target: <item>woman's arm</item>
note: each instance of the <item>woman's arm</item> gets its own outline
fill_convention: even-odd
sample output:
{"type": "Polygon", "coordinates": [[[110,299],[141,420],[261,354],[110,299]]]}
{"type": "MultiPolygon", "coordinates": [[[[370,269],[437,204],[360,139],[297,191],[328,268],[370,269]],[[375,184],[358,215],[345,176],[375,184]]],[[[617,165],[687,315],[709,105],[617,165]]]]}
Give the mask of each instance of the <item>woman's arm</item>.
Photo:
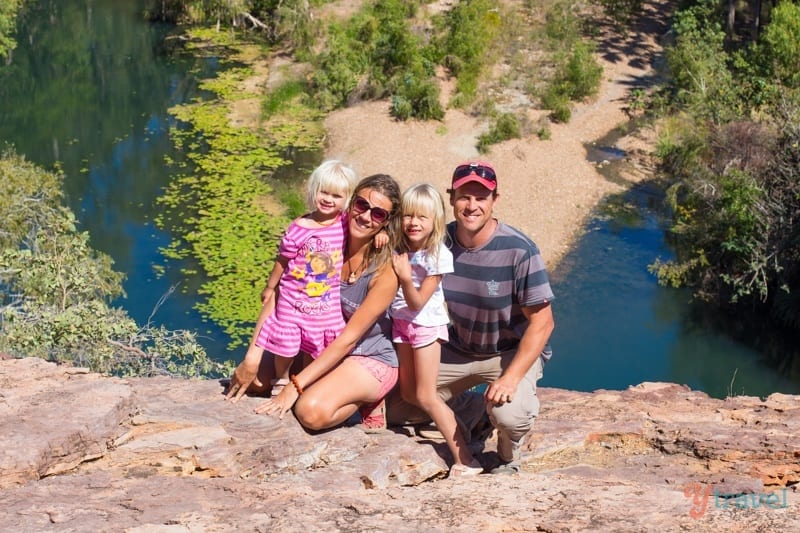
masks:
{"type": "Polygon", "coordinates": [[[386,311],[393,300],[398,288],[397,276],[388,265],[379,270],[374,277],[363,302],[347,322],[343,330],[332,343],[327,346],[313,362],[297,375],[298,383],[304,388],[310,385],[329,371],[343,358],[351,352],[361,338],[386,311]]]}
{"type": "MultiPolygon", "coordinates": [[[[387,264],[377,272],[372,281],[365,299],[347,322],[344,328],[337,338],[322,351],[319,356],[295,376],[296,383],[304,390],[331,370],[347,355],[351,352],[361,338],[386,311],[393,300],[398,288],[397,278],[392,268],[387,264]]],[[[292,407],[297,399],[298,393],[294,386],[288,386],[276,397],[263,403],[256,408],[257,413],[272,413],[277,412],[280,417],[292,407]]]]}

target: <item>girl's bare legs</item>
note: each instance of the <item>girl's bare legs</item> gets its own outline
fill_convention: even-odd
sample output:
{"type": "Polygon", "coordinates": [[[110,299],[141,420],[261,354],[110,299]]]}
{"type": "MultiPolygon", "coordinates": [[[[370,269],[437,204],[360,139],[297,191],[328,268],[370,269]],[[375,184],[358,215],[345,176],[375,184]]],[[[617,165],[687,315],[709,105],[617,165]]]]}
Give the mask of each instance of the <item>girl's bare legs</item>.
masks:
{"type": "Polygon", "coordinates": [[[362,405],[379,401],[381,385],[360,363],[346,357],[341,363],[303,392],[294,407],[295,415],[302,425],[308,429],[317,430],[333,427],[345,421],[357,411],[362,405]]]}
{"type": "Polygon", "coordinates": [[[258,380],[251,382],[247,388],[250,393],[259,395],[270,391],[271,385],[271,381],[275,376],[277,361],[273,363],[273,359],[279,359],[255,344],[262,326],[274,309],[274,298],[272,295],[263,302],[261,311],[258,318],[245,356],[237,369],[237,373],[241,370],[245,376],[249,376],[255,373],[258,380]]]}
{"type": "Polygon", "coordinates": [[[475,460],[458,427],[454,413],[438,395],[436,386],[440,361],[440,346],[437,341],[432,344],[418,348],[413,348],[408,344],[398,344],[397,349],[400,362],[400,379],[401,393],[404,400],[419,406],[426,411],[444,437],[456,464],[469,465],[473,464],[475,460]]]}
{"type": "MultiPolygon", "coordinates": [[[[273,354],[275,373],[275,381],[272,383],[280,388],[288,383],[290,371],[294,358],[292,357],[286,357],[273,354]]],[[[273,386],[273,392],[272,396],[275,396],[278,392],[273,386]]]]}

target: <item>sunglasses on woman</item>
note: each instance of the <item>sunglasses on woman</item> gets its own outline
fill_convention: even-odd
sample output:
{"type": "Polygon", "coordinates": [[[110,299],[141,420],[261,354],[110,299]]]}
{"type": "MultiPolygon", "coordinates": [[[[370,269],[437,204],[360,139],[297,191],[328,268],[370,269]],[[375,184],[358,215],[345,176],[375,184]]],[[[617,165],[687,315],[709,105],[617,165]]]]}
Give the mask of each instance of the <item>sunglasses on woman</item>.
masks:
{"type": "Polygon", "coordinates": [[[380,207],[370,205],[370,203],[364,198],[356,195],[352,202],[352,207],[355,213],[359,215],[369,211],[370,213],[371,220],[377,224],[381,224],[389,218],[390,212],[380,207]]]}

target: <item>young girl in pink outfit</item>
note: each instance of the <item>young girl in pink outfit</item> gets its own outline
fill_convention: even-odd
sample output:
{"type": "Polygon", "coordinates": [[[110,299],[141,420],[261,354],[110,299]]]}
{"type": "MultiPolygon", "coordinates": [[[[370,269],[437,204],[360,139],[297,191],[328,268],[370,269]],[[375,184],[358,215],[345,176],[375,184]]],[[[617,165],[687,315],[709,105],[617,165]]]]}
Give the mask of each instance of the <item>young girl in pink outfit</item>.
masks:
{"type": "Polygon", "coordinates": [[[399,361],[399,382],[403,399],[420,407],[426,411],[444,437],[455,461],[449,473],[453,477],[479,474],[483,470],[479,462],[472,455],[458,426],[453,412],[437,393],[437,379],[441,352],[440,343],[448,340],[447,326],[449,322],[441,282],[444,275],[453,272],[453,256],[445,244],[445,214],[443,200],[437,191],[429,184],[417,184],[403,192],[401,204],[403,238],[393,259],[393,264],[400,286],[391,308],[393,327],[393,340],[396,344],[399,361]]]}
{"type": "Polygon", "coordinates": [[[306,202],[311,211],[293,221],[285,232],[280,243],[279,254],[262,295],[263,306],[256,329],[257,334],[247,353],[266,350],[273,355],[275,378],[271,383],[273,396],[289,383],[289,373],[294,357],[301,352],[315,358],[341,331],[344,326],[340,303],[340,275],[348,223],[345,210],[356,183],[356,175],[352,168],[339,161],[329,159],[315,169],[308,180],[306,202]]]}

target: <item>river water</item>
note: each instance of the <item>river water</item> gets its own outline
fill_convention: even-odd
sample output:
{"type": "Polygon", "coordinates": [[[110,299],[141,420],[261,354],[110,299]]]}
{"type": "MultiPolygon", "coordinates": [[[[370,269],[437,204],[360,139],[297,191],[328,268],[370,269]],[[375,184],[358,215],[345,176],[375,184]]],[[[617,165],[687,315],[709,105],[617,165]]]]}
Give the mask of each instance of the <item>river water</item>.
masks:
{"type": "MultiPolygon", "coordinates": [[[[218,359],[239,359],[242,354],[227,352],[228,336],[194,311],[201,275],[187,279],[180,274],[182,264],[165,262],[158,250],[169,243],[172,236],[154,226],[156,199],[171,177],[165,158],[181,160],[169,140],[170,106],[198,97],[197,77],[214,71],[214,60],[173,56],[164,49],[164,35],[171,28],[142,21],[140,3],[108,0],[37,0],[20,24],[20,44],[10,64],[0,68],[0,142],[12,143],[20,154],[48,169],[57,165],[65,172],[67,201],[91,236],[93,245],[113,258],[117,270],[127,273],[126,298],[114,303],[125,308],[135,320],[198,331],[208,352],[218,359]],[[174,287],[178,287],[153,314],[158,301],[174,287]],[[158,276],[155,269],[167,265],[164,275],[158,276]]],[[[577,247],[552,276],[557,299],[554,304],[557,327],[553,338],[554,356],[540,385],[584,390],[619,389],[645,381],[674,381],[721,398],[727,394],[765,395],[773,392],[800,393],[800,376],[791,380],[768,365],[764,353],[737,341],[696,316],[686,292],[660,288],[646,267],[656,256],[667,258],[671,254],[664,241],[663,223],[653,206],[658,204],[657,192],[643,188],[632,191],[628,200],[638,205],[640,216],[629,219],[595,219],[577,247]]]]}
{"type": "Polygon", "coordinates": [[[0,144],[10,143],[29,160],[51,170],[56,165],[64,171],[67,202],[80,220],[81,228],[90,233],[93,247],[112,256],[115,269],[128,274],[124,287],[128,297],[113,303],[126,309],[141,325],[149,320],[173,329],[189,329],[199,332],[209,353],[224,354],[229,341],[216,325],[205,322],[193,308],[197,298],[195,291],[201,280],[184,278],[178,273],[184,264],[170,262],[163,276],[156,276],[154,268],[165,264],[158,250],[171,242],[170,234],[155,227],[156,199],[169,180],[171,170],[165,163],[166,156],[180,162],[182,155],[173,150],[168,131],[174,121],[167,112],[168,107],[198,97],[197,76],[214,71],[214,61],[171,55],[164,47],[169,25],[151,24],[142,19],[142,2],[106,0],[42,0],[29,2],[31,6],[18,28],[18,46],[9,65],[0,66],[0,144]],[[178,287],[153,314],[159,301],[174,287],[178,287]]]}

